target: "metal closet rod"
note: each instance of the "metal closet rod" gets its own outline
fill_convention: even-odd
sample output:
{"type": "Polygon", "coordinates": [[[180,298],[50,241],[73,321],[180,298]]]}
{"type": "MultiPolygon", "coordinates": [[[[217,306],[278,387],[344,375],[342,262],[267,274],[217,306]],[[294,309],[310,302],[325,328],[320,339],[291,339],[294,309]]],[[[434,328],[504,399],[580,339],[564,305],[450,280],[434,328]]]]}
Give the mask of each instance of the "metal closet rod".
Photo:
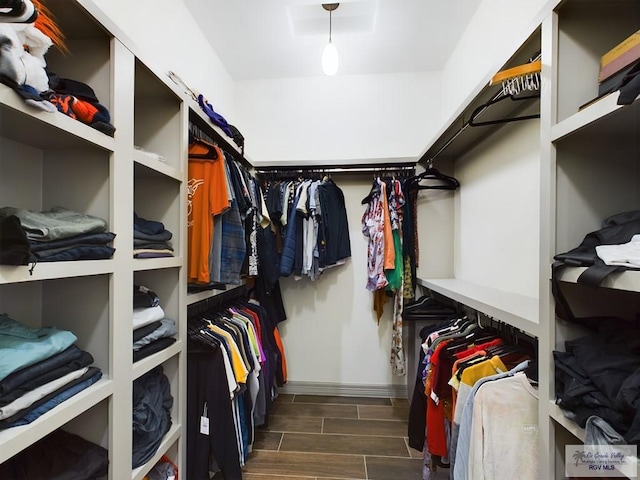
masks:
{"type": "Polygon", "coordinates": [[[187,317],[189,318],[200,315],[206,312],[228,304],[239,299],[247,299],[250,291],[246,285],[241,285],[230,289],[218,294],[196,302],[187,306],[187,317]]]}
{"type": "Polygon", "coordinates": [[[285,173],[324,173],[328,174],[337,173],[360,173],[405,172],[412,171],[416,168],[416,163],[400,163],[398,164],[352,165],[338,165],[329,167],[323,166],[312,166],[302,167],[298,166],[290,167],[283,166],[265,167],[255,167],[256,172],[262,174],[269,174],[282,172],[285,173]]]}
{"type": "Polygon", "coordinates": [[[217,137],[220,135],[214,130],[206,129],[214,134],[212,135],[195,122],[191,120],[189,120],[188,130],[190,135],[194,138],[211,144],[215,144],[238,161],[239,161],[250,171],[253,167],[250,162],[244,157],[242,153],[234,149],[231,144],[229,149],[225,147],[226,142],[222,137],[218,140],[213,137],[217,137]]]}

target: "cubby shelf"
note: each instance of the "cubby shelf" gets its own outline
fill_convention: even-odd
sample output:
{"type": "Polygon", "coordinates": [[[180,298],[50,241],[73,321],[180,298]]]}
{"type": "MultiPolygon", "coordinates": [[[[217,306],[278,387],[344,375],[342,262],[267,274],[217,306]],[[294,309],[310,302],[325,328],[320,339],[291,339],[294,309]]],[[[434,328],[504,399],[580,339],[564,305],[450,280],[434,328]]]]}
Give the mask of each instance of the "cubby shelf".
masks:
{"type": "MultiPolygon", "coordinates": [[[[640,271],[632,270],[624,270],[626,271],[614,272],[605,278],[600,285],[601,288],[605,288],[633,292],[640,292],[640,271]]],[[[570,267],[561,269],[558,275],[558,280],[562,282],[577,283],[579,277],[586,269],[586,267],[570,267]]]]}
{"type": "Polygon", "coordinates": [[[180,341],[174,342],[174,344],[163,350],[138,361],[133,364],[133,380],[137,379],[157,366],[174,357],[184,350],[184,344],[180,341]]]}
{"type": "Polygon", "coordinates": [[[170,268],[174,268],[182,266],[183,259],[180,257],[166,257],[162,258],[142,258],[133,260],[133,271],[143,271],[161,269],[170,268]]]}
{"type": "Polygon", "coordinates": [[[181,425],[177,424],[172,426],[165,436],[156,453],[147,463],[133,470],[131,475],[132,480],[141,480],[147,474],[166,452],[179,438],[184,433],[181,425]]]}
{"type": "Polygon", "coordinates": [[[8,284],[20,282],[29,282],[63,278],[90,276],[113,273],[116,263],[112,260],[86,260],[88,261],[64,262],[42,262],[27,266],[6,266],[0,265],[0,284],[8,284]]]}
{"type": "Polygon", "coordinates": [[[581,442],[584,442],[585,434],[585,430],[564,415],[561,409],[552,401],[550,402],[549,413],[550,417],[559,425],[572,434],[581,442]]]}
{"type": "Polygon", "coordinates": [[[598,121],[625,107],[617,104],[619,92],[613,92],[596,101],[592,104],[587,106],[566,119],[552,126],[551,131],[551,141],[557,141],[581,129],[588,125],[598,121]]]}
{"type": "Polygon", "coordinates": [[[140,177],[151,176],[159,176],[170,177],[181,183],[183,179],[182,172],[164,161],[157,155],[147,152],[142,152],[137,149],[134,153],[135,169],[135,175],[140,177]]]}
{"type": "Polygon", "coordinates": [[[26,104],[11,88],[0,84],[0,114],[3,120],[0,124],[0,136],[38,149],[67,149],[91,146],[97,147],[107,151],[114,151],[115,143],[113,138],[79,121],[58,112],[46,112],[26,104]]]}
{"type": "Polygon", "coordinates": [[[30,424],[5,430],[0,432],[0,464],[37,441],[45,434],[63,426],[68,422],[112,395],[114,387],[114,382],[104,377],[90,387],[80,392],[30,424]]]}

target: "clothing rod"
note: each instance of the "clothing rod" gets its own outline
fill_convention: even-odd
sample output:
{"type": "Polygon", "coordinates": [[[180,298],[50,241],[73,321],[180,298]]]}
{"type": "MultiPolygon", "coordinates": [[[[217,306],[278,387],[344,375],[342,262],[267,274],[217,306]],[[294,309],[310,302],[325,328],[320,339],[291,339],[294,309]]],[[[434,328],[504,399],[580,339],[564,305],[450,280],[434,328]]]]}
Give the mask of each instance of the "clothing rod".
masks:
{"type": "Polygon", "coordinates": [[[233,157],[236,160],[242,163],[244,167],[251,171],[253,169],[253,165],[244,157],[243,153],[238,151],[230,142],[230,141],[211,128],[203,126],[199,117],[194,116],[189,118],[189,133],[193,135],[194,137],[209,143],[214,144],[221,148],[226,153],[233,157]]]}
{"type": "MultiPolygon", "coordinates": [[[[422,157],[418,162],[424,162],[428,164],[434,160],[455,141],[457,137],[465,131],[470,126],[470,122],[468,119],[458,130],[443,146],[439,148],[437,152],[429,157],[430,158],[422,157]]],[[[495,101],[503,95],[502,89],[500,90],[486,103],[495,101]]],[[[477,116],[479,116],[486,111],[487,106],[481,110],[477,116]]]]}
{"type": "Polygon", "coordinates": [[[199,315],[207,311],[241,298],[245,298],[248,297],[249,291],[246,285],[239,285],[216,295],[204,299],[187,306],[187,316],[188,318],[199,315]]]}
{"type": "Polygon", "coordinates": [[[207,142],[211,144],[218,144],[211,136],[204,132],[204,130],[195,124],[191,122],[189,124],[189,130],[192,135],[196,139],[207,142]]]}
{"type": "Polygon", "coordinates": [[[415,164],[407,164],[389,165],[389,164],[373,166],[339,166],[333,167],[311,166],[302,168],[300,167],[257,167],[255,172],[262,174],[266,174],[279,172],[296,173],[317,172],[318,173],[371,173],[401,171],[409,171],[415,169],[415,164]]]}

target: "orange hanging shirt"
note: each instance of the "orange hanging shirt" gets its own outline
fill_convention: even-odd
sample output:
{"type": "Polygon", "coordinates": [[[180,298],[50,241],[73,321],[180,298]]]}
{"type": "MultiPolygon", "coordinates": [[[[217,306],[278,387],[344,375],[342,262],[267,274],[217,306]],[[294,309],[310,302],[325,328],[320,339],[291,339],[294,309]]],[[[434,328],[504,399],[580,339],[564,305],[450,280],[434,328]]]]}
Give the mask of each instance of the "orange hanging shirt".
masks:
{"type": "Polygon", "coordinates": [[[222,213],[229,207],[229,193],[227,187],[224,156],[221,150],[216,146],[198,141],[189,145],[187,218],[188,224],[188,282],[208,284],[210,280],[209,255],[214,232],[213,228],[213,217],[222,213]]]}
{"type": "Polygon", "coordinates": [[[383,206],[384,226],[384,270],[391,270],[395,269],[395,255],[394,242],[390,217],[388,198],[386,192],[386,184],[380,180],[381,192],[381,199],[383,206]]]}

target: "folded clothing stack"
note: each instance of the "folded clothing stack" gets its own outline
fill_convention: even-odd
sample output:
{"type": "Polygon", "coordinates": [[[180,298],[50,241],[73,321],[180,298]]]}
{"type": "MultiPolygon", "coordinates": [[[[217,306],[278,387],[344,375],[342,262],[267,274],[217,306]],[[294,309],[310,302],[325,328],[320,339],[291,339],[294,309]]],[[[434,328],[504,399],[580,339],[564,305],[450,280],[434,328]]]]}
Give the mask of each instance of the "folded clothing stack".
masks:
{"type": "Polygon", "coordinates": [[[134,211],[134,254],[134,258],[146,258],[169,257],[174,255],[171,243],[172,233],[164,227],[163,223],[156,221],[150,220],[140,217],[134,211]]]}
{"type": "Polygon", "coordinates": [[[634,328],[618,327],[624,320],[612,318],[599,318],[600,322],[598,331],[565,342],[565,351],[554,351],[556,390],[557,403],[563,410],[565,415],[577,423],[580,427],[585,428],[589,417],[596,416],[608,423],[629,444],[640,444],[640,340],[634,328]]]}
{"type": "Polygon", "coordinates": [[[88,480],[105,477],[108,473],[108,452],[105,448],[88,441],[77,435],[61,430],[56,430],[21,452],[6,462],[0,465],[0,478],[16,480],[43,480],[55,478],[61,479],[88,480]]]}
{"type": "Polygon", "coordinates": [[[50,210],[39,212],[7,206],[0,208],[0,264],[17,265],[26,265],[30,262],[44,262],[101,259],[111,258],[116,250],[108,245],[114,240],[115,234],[107,231],[107,222],[98,217],[56,206],[50,210]]]}
{"type": "Polygon", "coordinates": [[[58,111],[92,127],[113,138],[115,132],[115,128],[111,122],[110,112],[99,100],[94,91],[88,84],[72,79],[60,77],[49,69],[46,74],[48,74],[50,90],[41,95],[55,105],[58,111]]]}
{"type": "Polygon", "coordinates": [[[171,393],[169,380],[163,372],[162,366],[158,366],[134,381],[133,386],[133,438],[132,467],[136,468],[147,462],[157,451],[164,437],[172,425],[171,412],[173,405],[173,398],[171,393]]]}
{"type": "Polygon", "coordinates": [[[160,305],[159,297],[152,291],[146,287],[138,285],[134,285],[133,306],[133,358],[134,362],[142,359],[152,354],[162,350],[173,344],[176,340],[175,336],[178,333],[173,319],[166,318],[164,311],[160,305]]]}
{"type": "Polygon", "coordinates": [[[81,350],[75,344],[77,337],[71,332],[53,327],[30,328],[4,314],[0,314],[0,348],[3,353],[0,363],[0,429],[29,424],[64,401],[98,381],[103,374],[99,368],[92,366],[93,358],[89,353],[81,350]]]}

